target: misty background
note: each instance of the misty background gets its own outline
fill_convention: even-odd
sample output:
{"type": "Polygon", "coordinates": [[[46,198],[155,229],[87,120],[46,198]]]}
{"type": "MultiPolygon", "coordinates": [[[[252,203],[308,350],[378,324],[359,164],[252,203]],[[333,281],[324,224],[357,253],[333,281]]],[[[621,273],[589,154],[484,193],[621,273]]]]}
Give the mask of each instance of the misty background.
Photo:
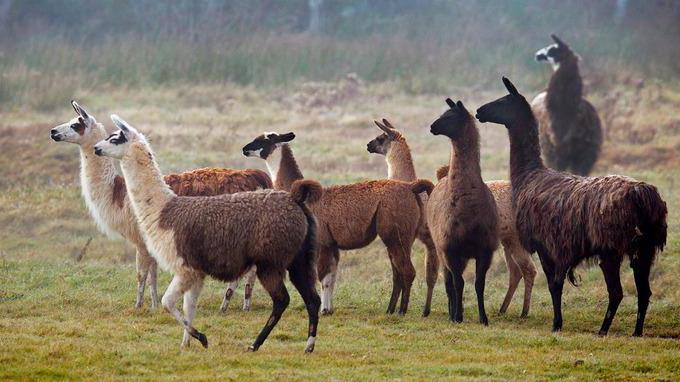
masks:
{"type": "Polygon", "coordinates": [[[550,71],[533,63],[533,52],[551,43],[549,33],[557,33],[583,57],[582,70],[589,85],[602,87],[631,77],[677,84],[680,77],[680,2],[668,0],[511,0],[388,0],[298,0],[284,1],[186,0],[172,1],[0,0],[0,107],[30,106],[44,111],[63,106],[63,95],[106,85],[127,87],[228,82],[243,85],[279,88],[306,81],[335,81],[352,72],[368,83],[392,82],[409,94],[445,93],[456,86],[486,88],[504,74],[533,89],[545,86],[550,71]]]}

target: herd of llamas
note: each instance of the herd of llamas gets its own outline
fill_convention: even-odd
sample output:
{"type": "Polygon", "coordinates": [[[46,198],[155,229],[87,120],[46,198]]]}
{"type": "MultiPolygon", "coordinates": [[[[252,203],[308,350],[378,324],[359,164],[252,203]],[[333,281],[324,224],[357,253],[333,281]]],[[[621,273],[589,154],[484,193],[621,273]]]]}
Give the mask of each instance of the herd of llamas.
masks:
{"type": "Polygon", "coordinates": [[[450,321],[463,321],[463,272],[470,258],[475,260],[475,283],[480,323],[488,325],[484,299],[485,279],[494,251],[502,244],[509,273],[509,285],[500,310],[505,313],[521,280],[525,280],[522,317],[528,316],[536,269],[531,254],[537,253],[548,283],[554,311],[552,331],[562,330],[561,300],[564,281],[575,283],[574,269],[588,259],[599,260],[610,298],[599,334],[606,335],[623,296],[619,270],[625,256],[629,258],[637,290],[638,310],[634,336],[641,336],[651,293],[648,276],[655,257],[664,247],[667,234],[667,206],[654,186],[625,176],[588,177],[602,146],[602,128],[594,107],[584,99],[577,55],[561,40],[552,34],[553,44],[536,52],[536,60],[549,62],[554,70],[547,89],[529,103],[507,78],[502,79],[508,94],[477,109],[474,116],[461,101],[446,100],[448,109],[431,124],[430,133],[447,137],[451,144],[449,164],[436,170],[437,184],[417,177],[410,148],[404,135],[386,119],[375,122],[382,133],[366,145],[369,152],[386,156],[387,179],[324,187],[314,180],[305,179],[292,151],[293,133],[266,132],[243,147],[243,155],[264,160],[268,171],[207,168],[163,176],[146,137],[115,114],[110,117],[118,130],[112,134],[77,102],[71,101],[77,117],[50,130],[52,140],[76,143],[80,148],[82,193],[89,211],[101,230],[112,237],[120,235],[136,248],[137,289],[135,307],[142,307],[147,282],[153,308],[157,303],[157,266],[174,275],[160,303],[184,328],[182,346],[188,346],[192,336],[207,348],[208,338],[191,325],[206,275],[229,283],[220,310],[226,310],[240,279],[245,279],[244,310],[249,310],[256,277],[272,299],[272,314],[249,349],[255,351],[263,344],[290,302],[285,283],[286,272],[305,303],[309,321],[306,352],[314,351],[319,314],[331,314],[341,250],[364,248],[379,237],[385,245],[392,269],[392,290],[386,312],[406,315],[416,273],[410,253],[416,238],[425,245],[427,294],[422,315],[430,315],[432,294],[442,265],[450,321]],[[480,137],[476,122],[505,125],[510,139],[510,181],[482,181],[480,161],[480,137]],[[321,296],[317,293],[316,282],[321,282],[321,296]],[[181,297],[183,312],[176,307],[181,297]]]}

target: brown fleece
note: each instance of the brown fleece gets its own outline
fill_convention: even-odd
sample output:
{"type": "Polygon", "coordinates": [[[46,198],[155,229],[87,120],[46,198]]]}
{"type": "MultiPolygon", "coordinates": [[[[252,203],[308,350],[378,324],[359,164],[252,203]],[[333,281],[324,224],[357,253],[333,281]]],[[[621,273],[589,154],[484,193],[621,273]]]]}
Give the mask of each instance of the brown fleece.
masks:
{"type": "Polygon", "coordinates": [[[455,113],[456,118],[449,116],[443,116],[432,124],[432,131],[449,136],[452,146],[450,164],[450,170],[447,177],[441,179],[430,196],[427,206],[427,219],[431,234],[437,248],[440,261],[446,266],[445,280],[449,305],[449,318],[459,322],[463,320],[462,292],[464,283],[462,274],[469,259],[475,259],[476,273],[475,287],[478,301],[480,322],[488,324],[484,306],[484,290],[486,273],[490,265],[493,253],[497,247],[499,238],[497,209],[492,193],[483,181],[481,175],[479,145],[479,133],[472,117],[459,101],[459,105],[446,113],[455,113]]]}
{"type": "Polygon", "coordinates": [[[603,140],[601,123],[598,115],[593,105],[583,98],[582,81],[578,66],[578,57],[568,47],[565,52],[566,57],[560,63],[559,68],[552,74],[546,93],[537,96],[532,105],[535,114],[539,122],[539,132],[541,149],[548,166],[561,171],[570,171],[579,175],[588,175],[598,158],[603,140]]]}
{"type": "Polygon", "coordinates": [[[112,197],[113,203],[119,207],[117,208],[123,208],[126,193],[125,182],[124,177],[116,175],[114,178],[112,193],[113,193],[112,197]]]}
{"type": "MultiPolygon", "coordinates": [[[[332,186],[323,189],[323,193],[319,202],[309,206],[318,221],[318,238],[319,252],[317,268],[319,280],[323,279],[332,268],[330,264],[336,262],[338,249],[347,250],[365,247],[379,236],[387,247],[393,270],[393,276],[397,283],[393,287],[402,289],[400,311],[401,315],[406,313],[411,286],[416,273],[410,258],[411,249],[422,215],[417,196],[413,191],[414,183],[391,180],[373,180],[347,185],[332,186]]],[[[276,188],[286,186],[303,177],[288,144],[284,144],[279,168],[276,178],[276,188]]],[[[388,309],[394,311],[396,302],[391,300],[388,309]]],[[[418,187],[425,187],[420,182],[418,187]]]]}
{"type": "Polygon", "coordinates": [[[655,186],[623,176],[582,177],[556,171],[545,167],[541,161],[537,123],[526,100],[504,79],[511,94],[481,107],[477,113],[485,120],[502,120],[509,133],[511,148],[510,170],[518,230],[522,244],[531,252],[537,251],[547,277],[554,308],[553,332],[562,329],[561,299],[563,284],[566,277],[574,284],[573,270],[579,263],[591,258],[599,258],[607,285],[609,303],[600,332],[601,336],[606,334],[623,296],[619,273],[623,257],[628,256],[634,272],[638,298],[638,314],[634,335],[641,335],[651,292],[649,285],[649,271],[656,254],[664,248],[667,234],[667,207],[655,186]],[[504,118],[497,118],[499,109],[505,114],[504,118]]]}
{"type": "Polygon", "coordinates": [[[203,168],[177,174],[168,175],[164,177],[165,181],[177,195],[196,196],[211,196],[244,191],[252,191],[260,189],[272,188],[272,183],[268,175],[264,171],[253,169],[238,170],[218,168],[203,168]]]}
{"type": "Polygon", "coordinates": [[[286,192],[268,190],[207,197],[175,197],[163,208],[160,219],[160,228],[174,231],[177,254],[186,261],[188,266],[223,281],[231,281],[239,277],[254,263],[259,269],[287,269],[302,246],[308,228],[305,214],[296,201],[286,192]]]}

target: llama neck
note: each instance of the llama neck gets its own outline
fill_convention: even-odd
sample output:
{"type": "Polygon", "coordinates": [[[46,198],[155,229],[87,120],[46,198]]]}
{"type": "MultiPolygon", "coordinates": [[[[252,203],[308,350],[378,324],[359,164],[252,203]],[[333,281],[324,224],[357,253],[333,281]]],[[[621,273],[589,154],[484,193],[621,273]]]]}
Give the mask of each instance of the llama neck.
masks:
{"type": "Polygon", "coordinates": [[[473,122],[469,121],[465,127],[461,137],[455,139],[451,139],[451,151],[448,176],[450,184],[463,182],[470,183],[482,182],[481,174],[480,161],[479,133],[473,122]]]}
{"type": "Polygon", "coordinates": [[[533,115],[531,117],[511,125],[506,126],[508,131],[511,145],[510,160],[510,176],[513,187],[520,185],[528,174],[534,171],[545,168],[540,155],[540,151],[537,122],[533,115]]]}
{"type": "Polygon", "coordinates": [[[113,197],[113,191],[114,181],[117,173],[114,161],[112,158],[98,156],[94,154],[94,146],[97,142],[106,138],[106,133],[102,125],[98,124],[91,129],[93,129],[90,141],[80,145],[81,169],[80,173],[81,189],[89,207],[89,203],[94,202],[110,202],[113,197]]]}
{"type": "Polygon", "coordinates": [[[146,232],[158,224],[161,212],[167,202],[176,196],[164,180],[150,148],[145,142],[136,142],[131,145],[128,152],[121,161],[121,168],[125,178],[126,186],[135,214],[142,229],[146,232]]]}
{"type": "Polygon", "coordinates": [[[386,160],[388,168],[388,179],[407,181],[413,181],[417,179],[415,170],[409,146],[405,140],[396,141],[395,139],[391,144],[386,156],[386,160]]]}
{"type": "Polygon", "coordinates": [[[548,85],[547,94],[546,105],[551,114],[561,117],[561,116],[572,117],[577,110],[582,98],[582,79],[579,72],[577,58],[574,57],[560,64],[553,74],[548,85]]]}
{"type": "Polygon", "coordinates": [[[293,155],[292,150],[288,144],[283,144],[282,146],[272,152],[266,159],[266,164],[273,182],[275,189],[289,191],[294,181],[304,178],[293,155]]]}

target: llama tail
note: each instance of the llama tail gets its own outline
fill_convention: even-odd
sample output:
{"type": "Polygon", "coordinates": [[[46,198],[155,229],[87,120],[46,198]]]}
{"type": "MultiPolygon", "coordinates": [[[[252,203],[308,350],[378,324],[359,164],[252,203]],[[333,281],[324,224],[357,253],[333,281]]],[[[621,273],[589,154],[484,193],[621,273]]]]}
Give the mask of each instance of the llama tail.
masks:
{"type": "Polygon", "coordinates": [[[269,175],[265,172],[261,170],[253,169],[255,170],[250,170],[249,176],[263,189],[269,189],[273,188],[273,184],[271,179],[269,175]]]}
{"type": "Polygon", "coordinates": [[[634,204],[637,208],[638,216],[638,224],[636,230],[640,237],[636,238],[637,244],[638,256],[648,254],[645,256],[652,256],[651,262],[654,256],[663,249],[666,243],[667,235],[667,206],[665,202],[661,197],[656,187],[645,183],[641,183],[635,187],[630,195],[634,204]],[[645,246],[648,250],[646,251],[642,250],[645,246]]]}
{"type": "Polygon", "coordinates": [[[306,203],[314,203],[318,201],[321,197],[323,193],[323,189],[319,182],[311,180],[302,179],[294,182],[291,187],[290,195],[295,202],[299,204],[306,203]]]}
{"type": "Polygon", "coordinates": [[[445,165],[437,169],[436,174],[437,180],[440,180],[448,176],[449,166],[450,165],[445,165]]]}
{"type": "Polygon", "coordinates": [[[414,193],[414,194],[418,195],[424,192],[426,192],[428,196],[430,195],[434,187],[434,185],[431,181],[424,179],[420,179],[411,183],[411,188],[414,193]]]}

